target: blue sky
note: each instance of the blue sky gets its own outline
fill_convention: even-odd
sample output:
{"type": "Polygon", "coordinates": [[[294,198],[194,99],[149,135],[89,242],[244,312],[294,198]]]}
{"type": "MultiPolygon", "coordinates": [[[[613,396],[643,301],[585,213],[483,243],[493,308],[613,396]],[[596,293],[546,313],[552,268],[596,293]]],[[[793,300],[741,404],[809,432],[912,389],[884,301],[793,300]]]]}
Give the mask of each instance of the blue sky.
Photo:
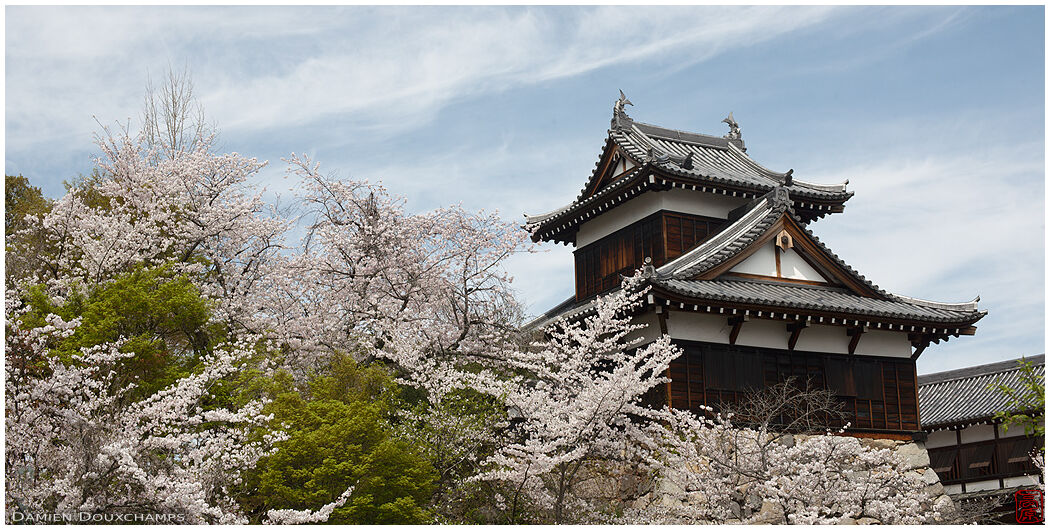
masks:
{"type": "MultiPolygon", "coordinates": [[[[890,292],[937,301],[965,301],[977,295],[990,314],[978,324],[978,334],[931,346],[918,361],[921,373],[1044,352],[1044,242],[1045,108],[1044,7],[1031,7],[729,8],[703,7],[406,8],[6,7],[6,174],[24,174],[54,197],[62,192],[62,181],[91,171],[97,124],[136,123],[148,73],[159,79],[170,66],[190,68],[199,98],[220,130],[223,148],[271,161],[259,181],[275,193],[286,188],[282,158],[293,152],[308,153],[337,175],[382,181],[417,211],[460,202],[471,209],[496,209],[509,220],[561,206],[575,197],[598,157],[619,88],[636,104],[628,112],[639,121],[710,134],[724,134],[723,116],[733,110],[753,159],[811,182],[849,182],[856,194],[843,213],[815,222],[811,228],[846,261],[890,292]]],[[[520,295],[536,315],[573,293],[571,248],[544,244],[540,253],[516,256],[510,264],[520,295]]]]}

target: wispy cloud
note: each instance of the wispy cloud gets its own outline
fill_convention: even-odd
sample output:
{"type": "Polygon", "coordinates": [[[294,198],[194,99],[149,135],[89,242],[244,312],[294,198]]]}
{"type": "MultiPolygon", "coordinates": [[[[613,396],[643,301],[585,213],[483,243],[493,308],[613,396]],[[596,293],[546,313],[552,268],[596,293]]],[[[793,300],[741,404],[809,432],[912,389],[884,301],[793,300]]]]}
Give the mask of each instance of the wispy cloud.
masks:
{"type": "Polygon", "coordinates": [[[690,62],[702,61],[728,49],[751,45],[824,21],[834,12],[826,8],[732,8],[647,10],[627,7],[543,9],[397,8],[378,10],[364,8],[262,9],[205,8],[8,8],[8,98],[22,104],[8,107],[8,120],[16,149],[67,131],[94,127],[87,118],[93,114],[104,120],[123,120],[137,115],[139,97],[147,69],[162,71],[170,64],[191,63],[203,103],[225,131],[268,130],[311,122],[332,115],[377,131],[410,129],[433,118],[446,104],[482,93],[575,76],[600,68],[646,60],[690,62]]]}
{"type": "MultiPolygon", "coordinates": [[[[345,176],[383,181],[417,210],[445,204],[500,210],[506,220],[556,207],[572,199],[592,168],[608,118],[574,104],[597,92],[612,96],[618,86],[648,91],[650,102],[636,97],[638,119],[689,129],[688,112],[710,114],[716,106],[746,104],[754,118],[745,130],[751,154],[771,168],[794,168],[801,179],[835,183],[849,177],[856,193],[845,212],[814,224],[815,231],[844,258],[889,291],[936,300],[963,300],[979,293],[989,313],[977,335],[929,349],[919,368],[942,369],[1042,350],[1043,333],[1043,130],[1041,85],[1025,89],[1043,77],[1017,74],[1039,69],[1026,54],[1037,28],[1025,24],[1029,11],[931,8],[696,8],[572,7],[542,8],[6,7],[6,164],[58,192],[60,180],[90,170],[91,136],[98,128],[93,116],[105,123],[136,119],[147,74],[189,65],[200,97],[229,144],[274,163],[260,177],[274,192],[284,188],[280,158],[290,151],[315,153],[326,168],[345,176]],[[494,118],[507,95],[530,102],[494,118]],[[952,51],[970,46],[969,53],[987,53],[978,65],[952,51]],[[550,104],[540,120],[527,115],[539,101],[550,104]],[[1024,101],[993,97],[1004,89],[1024,101]],[[1010,23],[989,29],[988,18],[1010,23]],[[506,121],[507,127],[484,126],[495,120],[506,121]]],[[[572,248],[557,246],[544,253],[517,256],[508,265],[531,312],[543,312],[572,292],[572,248]]]]}
{"type": "Polygon", "coordinates": [[[837,253],[885,289],[900,294],[941,301],[965,301],[980,294],[980,307],[990,314],[978,323],[979,335],[950,341],[947,345],[931,348],[920,365],[922,371],[948,369],[1006,357],[1041,352],[1044,332],[1044,221],[1043,144],[1031,142],[1023,144],[987,146],[966,152],[944,152],[916,158],[897,158],[871,165],[842,165],[834,174],[850,174],[852,188],[858,195],[847,204],[847,212],[814,224],[814,229],[837,253]],[[1005,344],[1028,351],[1002,351],[1005,344]]]}

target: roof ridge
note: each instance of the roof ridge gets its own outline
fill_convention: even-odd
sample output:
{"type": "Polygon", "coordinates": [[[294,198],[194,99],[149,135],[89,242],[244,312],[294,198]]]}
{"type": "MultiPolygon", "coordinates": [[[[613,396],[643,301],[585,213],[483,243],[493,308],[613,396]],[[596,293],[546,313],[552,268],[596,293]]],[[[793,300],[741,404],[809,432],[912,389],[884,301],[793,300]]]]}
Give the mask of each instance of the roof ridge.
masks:
{"type": "Polygon", "coordinates": [[[1019,364],[1022,360],[1032,362],[1037,366],[1045,366],[1045,354],[1040,354],[1027,357],[1022,357],[978,365],[959,368],[944,371],[918,375],[918,386],[922,387],[974,378],[1001,374],[1020,370],[1019,364]],[[982,369],[988,369],[988,371],[966,372],[982,369]],[[923,381],[924,377],[928,380],[923,381]]]}
{"type": "MultiPolygon", "coordinates": [[[[707,280],[672,278],[654,278],[652,282],[673,293],[704,300],[757,305],[807,311],[830,311],[835,317],[849,315],[848,320],[877,322],[881,319],[909,319],[930,326],[952,328],[962,327],[972,320],[973,314],[969,312],[939,310],[859,295],[849,290],[825,286],[815,286],[774,281],[746,281],[736,278],[707,280]]],[[[708,302],[685,302],[704,305],[715,305],[708,302]]],[[[905,331],[902,324],[898,331],[905,331]]]]}
{"type": "Polygon", "coordinates": [[[931,301],[897,294],[893,294],[892,296],[903,302],[937,308],[953,310],[962,309],[977,310],[980,296],[976,296],[974,300],[967,302],[960,302],[956,303],[931,301]]]}
{"type": "Polygon", "coordinates": [[[682,281],[698,281],[728,283],[751,283],[767,285],[781,286],[791,288],[837,292],[847,294],[854,294],[849,288],[833,284],[819,285],[787,283],[773,279],[768,280],[760,278],[740,277],[734,277],[726,278],[721,276],[717,278],[708,280],[688,279],[675,278],[675,280],[682,281]]]}
{"type": "Polygon", "coordinates": [[[849,183],[849,179],[844,180],[842,183],[834,184],[819,184],[797,179],[793,179],[794,184],[813,189],[823,191],[834,192],[839,191],[844,192],[849,183]]]}
{"type": "Polygon", "coordinates": [[[722,137],[689,131],[665,127],[658,125],[637,121],[633,121],[633,125],[654,129],[650,132],[640,131],[647,136],[653,134],[686,143],[693,143],[723,149],[728,149],[728,146],[733,145],[737,142],[743,143],[743,140],[732,140],[722,137]],[[659,134],[661,131],[674,134],[659,134]],[[702,142],[706,140],[709,142],[702,142]]]}

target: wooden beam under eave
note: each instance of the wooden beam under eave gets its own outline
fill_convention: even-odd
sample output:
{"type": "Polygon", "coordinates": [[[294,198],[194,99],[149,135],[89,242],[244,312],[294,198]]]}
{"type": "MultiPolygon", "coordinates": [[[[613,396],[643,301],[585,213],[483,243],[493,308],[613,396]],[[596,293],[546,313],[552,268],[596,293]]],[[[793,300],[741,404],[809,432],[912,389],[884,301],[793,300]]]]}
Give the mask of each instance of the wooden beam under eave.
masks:
{"type": "Polygon", "coordinates": [[[792,351],[795,349],[797,342],[802,330],[810,325],[804,321],[787,324],[787,331],[791,334],[788,341],[788,349],[792,351]]]}
{"type": "Polygon", "coordinates": [[[848,348],[848,353],[852,355],[855,351],[860,339],[861,335],[867,330],[862,326],[858,326],[854,327],[847,328],[847,335],[851,337],[851,339],[848,348]]]}
{"type": "Polygon", "coordinates": [[[916,360],[927,347],[929,344],[929,342],[923,342],[921,343],[913,343],[912,345],[916,348],[915,352],[911,356],[911,360],[916,360]]]}
{"type": "Polygon", "coordinates": [[[749,317],[742,315],[741,315],[728,318],[728,324],[732,326],[729,339],[729,344],[734,346],[743,323],[747,321],[749,317]]]}

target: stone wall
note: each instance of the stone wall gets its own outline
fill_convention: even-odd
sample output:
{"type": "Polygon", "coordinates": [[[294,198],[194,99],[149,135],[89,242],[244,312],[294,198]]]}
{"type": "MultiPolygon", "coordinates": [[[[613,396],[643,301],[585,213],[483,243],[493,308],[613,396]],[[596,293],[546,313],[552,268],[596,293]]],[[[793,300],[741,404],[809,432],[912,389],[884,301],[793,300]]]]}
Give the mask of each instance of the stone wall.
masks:
{"type": "MultiPolygon", "coordinates": [[[[926,491],[933,500],[933,505],[954,506],[951,499],[946,493],[937,474],[931,467],[928,453],[923,442],[882,439],[860,438],[861,444],[872,449],[891,449],[902,460],[908,473],[920,478],[926,491]]],[[[768,502],[763,502],[758,498],[749,498],[746,490],[738,492],[739,502],[735,502],[729,507],[734,517],[725,523],[778,524],[783,522],[783,516],[778,506],[768,502]]],[[[663,508],[670,512],[690,502],[689,496],[670,481],[660,481],[644,487],[648,490],[630,505],[639,509],[663,508]]],[[[879,524],[878,520],[868,517],[845,520],[842,524],[879,524]]],[[[793,443],[797,438],[789,435],[781,439],[781,443],[793,443]]],[[[806,435],[797,435],[798,439],[806,435]]]]}

